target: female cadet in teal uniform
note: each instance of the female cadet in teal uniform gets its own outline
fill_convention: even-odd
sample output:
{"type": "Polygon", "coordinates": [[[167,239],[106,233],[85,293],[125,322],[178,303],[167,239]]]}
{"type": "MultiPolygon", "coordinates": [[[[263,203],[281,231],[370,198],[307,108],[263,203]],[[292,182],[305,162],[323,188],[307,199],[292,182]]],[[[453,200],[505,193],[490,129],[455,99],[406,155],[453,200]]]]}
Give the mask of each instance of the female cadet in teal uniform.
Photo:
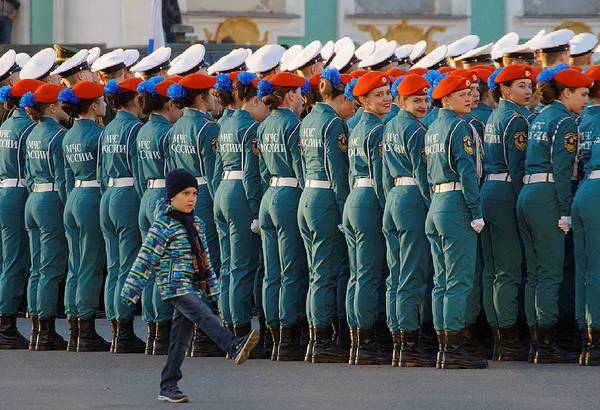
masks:
{"type": "MultiPolygon", "coordinates": [[[[216,83],[216,78],[199,73],[194,73],[186,76],[176,84],[169,87],[168,95],[180,109],[183,109],[183,115],[176,121],[171,130],[168,141],[167,170],[184,169],[196,177],[198,184],[198,194],[195,212],[205,224],[206,235],[211,257],[211,262],[218,276],[220,272],[220,262],[219,243],[214,220],[214,194],[221,177],[215,171],[215,159],[219,126],[214,120],[210,113],[215,111],[215,100],[211,89],[216,83]]],[[[209,338],[196,326],[193,342],[190,353],[192,357],[219,357],[224,355],[209,338]]],[[[230,95],[223,91],[218,92],[223,95],[230,95]]],[[[221,119],[226,122],[225,117],[221,119]]]]}
{"type": "Polygon", "coordinates": [[[64,350],[68,344],[56,333],[54,323],[56,314],[59,285],[63,278],[66,265],[67,248],[62,217],[66,194],[62,141],[66,130],[59,124],[59,120],[65,120],[69,117],[62,109],[57,100],[59,92],[64,88],[55,84],[45,84],[36,89],[34,93],[28,92],[21,98],[20,106],[25,109],[33,121],[38,122],[29,135],[26,142],[26,171],[27,185],[32,187],[32,191],[27,200],[25,208],[25,222],[27,230],[40,230],[39,244],[34,244],[33,249],[39,248],[40,252],[39,268],[37,272],[32,271],[31,276],[38,276],[37,292],[27,293],[35,298],[35,309],[32,313],[38,316],[40,326],[35,350],[64,350]]]}
{"type": "Polygon", "coordinates": [[[106,98],[110,106],[116,113],[115,117],[106,127],[102,136],[100,149],[101,153],[100,180],[103,191],[100,207],[100,223],[106,245],[108,274],[105,285],[105,307],[107,315],[113,326],[113,343],[110,351],[117,353],[144,353],[146,344],[136,336],[133,329],[135,308],[122,303],[119,293],[140,247],[141,240],[138,222],[139,201],[141,196],[141,188],[136,180],[138,169],[136,138],[142,124],[137,118],[142,114],[136,99],[137,86],[142,81],[136,77],[117,82],[113,80],[109,81],[105,87],[106,98]]]}
{"type": "Polygon", "coordinates": [[[241,102],[241,108],[235,110],[227,121],[222,123],[218,139],[218,162],[220,166],[215,168],[217,173],[222,167],[223,176],[215,195],[215,218],[220,243],[227,241],[227,247],[221,247],[222,260],[228,260],[227,267],[223,263],[221,281],[229,279],[228,305],[235,335],[245,335],[250,331],[252,314],[252,295],[258,262],[259,245],[257,236],[260,232],[258,221],[259,204],[262,193],[258,163],[258,148],[256,144],[256,130],[259,124],[270,112],[258,98],[256,89],[257,81],[255,75],[244,72],[237,75],[238,79],[232,83],[233,97],[241,102]],[[222,273],[225,267],[228,274],[222,273]]]}
{"type": "MultiPolygon", "coordinates": [[[[138,222],[142,238],[145,238],[154,219],[157,202],[165,197],[164,189],[168,152],[167,147],[171,125],[179,118],[181,111],[167,96],[168,87],[175,83],[157,76],[140,83],[137,88],[138,94],[137,98],[142,114],[148,116],[148,120],[140,129],[136,137],[137,155],[137,182],[143,192],[139,207],[138,222]]],[[[171,305],[162,301],[158,289],[154,284],[155,278],[151,274],[143,291],[142,300],[142,319],[147,323],[148,333],[145,354],[167,355],[173,310],[171,305]]]]}
{"type": "Polygon", "coordinates": [[[576,269],[576,317],[578,325],[584,335],[582,350],[579,361],[579,365],[596,366],[600,365],[600,304],[598,298],[600,291],[600,266],[599,249],[600,241],[598,237],[600,230],[600,221],[597,209],[600,197],[600,186],[598,182],[600,178],[600,66],[596,65],[589,68],[585,73],[594,80],[594,84],[590,91],[591,104],[586,107],[579,126],[579,132],[581,136],[580,157],[583,162],[583,174],[586,179],[580,184],[573,201],[572,211],[576,269]]]}
{"type": "MultiPolygon", "coordinates": [[[[352,116],[346,120],[349,131],[350,133],[352,130],[357,124],[360,120],[364,111],[364,107],[358,107],[358,108],[352,116]]],[[[364,70],[356,70],[349,74],[353,78],[359,79],[357,78],[359,78],[367,72],[364,70]]]]}
{"type": "Polygon", "coordinates": [[[420,309],[426,294],[428,279],[431,275],[431,260],[424,228],[427,211],[430,201],[430,190],[427,180],[427,169],[423,154],[424,150],[424,137],[426,129],[420,122],[427,112],[427,93],[430,87],[427,79],[415,74],[410,74],[397,80],[393,85],[392,92],[396,97],[402,110],[385,127],[383,139],[382,177],[386,201],[383,217],[383,230],[387,246],[387,262],[390,272],[386,282],[386,302],[388,318],[387,322],[393,337],[394,346],[392,365],[404,367],[433,367],[435,363],[433,356],[419,346],[420,309]]]}
{"type": "Polygon", "coordinates": [[[545,107],[530,127],[526,155],[524,186],[520,193],[517,204],[517,215],[527,261],[528,273],[525,291],[525,308],[532,341],[531,358],[534,363],[568,363],[577,361],[577,356],[560,348],[556,343],[556,325],[558,313],[558,291],[563,278],[563,269],[565,237],[571,226],[570,210],[572,194],[571,186],[578,139],[578,131],[574,114],[579,113],[586,104],[592,80],[578,71],[562,64],[543,70],[538,76],[539,87],[545,107]]]}
{"type": "MultiPolygon", "coordinates": [[[[28,262],[28,240],[24,220],[24,212],[27,195],[25,172],[25,140],[35,125],[23,109],[18,107],[21,96],[28,92],[33,92],[43,83],[37,80],[27,79],[19,81],[13,85],[0,88],[0,100],[7,110],[12,110],[12,114],[0,127],[0,227],[3,258],[0,273],[0,350],[9,349],[28,349],[29,342],[18,332],[16,324],[17,310],[22,299],[24,286],[27,278],[28,262]]],[[[35,301],[29,303],[30,315],[32,319],[32,339],[37,336],[33,334],[38,331],[37,317],[34,312],[35,301]]],[[[35,254],[39,264],[39,251],[31,253],[33,261],[35,254]]],[[[40,236],[37,230],[35,235],[40,236]]],[[[37,287],[32,284],[32,289],[37,287]]]]}
{"type": "Polygon", "coordinates": [[[259,166],[263,184],[269,187],[261,200],[259,211],[259,222],[261,229],[262,249],[265,271],[262,287],[263,308],[267,325],[270,331],[273,343],[271,360],[304,360],[304,352],[299,343],[299,319],[304,311],[306,298],[304,282],[308,279],[305,252],[297,222],[298,203],[304,184],[304,179],[299,146],[299,115],[304,107],[303,100],[300,89],[305,83],[304,77],[285,72],[268,76],[258,83],[258,97],[272,113],[257,127],[256,137],[259,153],[259,166]]]}
{"type": "Polygon", "coordinates": [[[516,215],[516,202],[523,184],[525,153],[527,142],[528,122],[521,113],[523,108],[527,106],[532,95],[532,71],[528,65],[513,65],[499,69],[490,76],[489,88],[498,101],[497,107],[490,116],[486,127],[483,141],[485,181],[481,190],[482,212],[487,225],[481,234],[486,277],[482,279],[486,317],[496,336],[493,359],[505,361],[520,361],[527,360],[527,352],[519,340],[517,326],[518,304],[518,292],[522,278],[521,263],[523,257],[516,215]]]}
{"type": "Polygon", "coordinates": [[[467,300],[474,280],[478,233],[483,229],[484,224],[481,214],[478,181],[472,156],[473,152],[470,127],[460,116],[469,113],[471,104],[470,93],[471,81],[463,76],[447,76],[439,82],[432,94],[433,98],[441,101],[444,107],[439,110],[437,118],[429,128],[425,136],[425,152],[427,161],[428,181],[432,188],[432,200],[425,227],[431,248],[435,273],[432,296],[434,325],[439,337],[439,346],[437,366],[441,368],[484,368],[488,363],[471,355],[463,349],[463,333],[467,300]]]}
{"type": "Polygon", "coordinates": [[[381,300],[380,289],[385,281],[385,249],[381,246],[384,240],[381,229],[382,215],[385,201],[382,187],[381,168],[383,124],[382,117],[389,112],[392,100],[390,93],[390,82],[385,73],[372,71],[365,74],[347,88],[352,88],[352,96],[357,97],[364,110],[361,119],[351,133],[348,145],[349,165],[349,177],[353,187],[344,206],[343,224],[349,253],[350,271],[350,278],[348,286],[347,309],[350,328],[358,328],[358,342],[353,364],[390,364],[391,356],[379,342],[385,338],[386,334],[375,334],[375,325],[378,319],[378,310],[381,300]]]}
{"type": "Polygon", "coordinates": [[[109,351],[110,345],[95,332],[95,321],[103,280],[103,269],[105,261],[105,252],[100,226],[99,212],[101,196],[98,169],[99,162],[98,149],[102,128],[96,124],[96,119],[104,116],[106,109],[103,86],[92,82],[82,82],[60,92],[59,97],[63,110],[75,119],[73,126],[64,136],[62,146],[65,159],[65,172],[68,197],[65,205],[64,220],[66,234],[70,250],[69,263],[72,267],[68,272],[65,290],[65,312],[69,321],[71,332],[67,350],[83,352],[92,351],[109,351]]]}
{"type": "MultiPolygon", "coordinates": [[[[315,363],[347,361],[348,352],[340,339],[335,343],[332,339],[332,323],[338,322],[337,328],[341,335],[348,326],[345,316],[340,319],[337,301],[341,286],[339,282],[343,262],[347,257],[347,248],[342,231],[342,219],[344,204],[349,193],[347,147],[348,130],[344,120],[354,113],[354,101],[346,97],[344,88],[353,78],[348,75],[341,75],[333,68],[328,68],[322,71],[319,89],[323,102],[316,103],[311,111],[302,121],[299,132],[305,173],[305,186],[299,201],[298,222],[306,250],[309,270],[309,289],[307,297],[307,310],[312,342],[307,350],[307,359],[315,363]]],[[[343,297],[342,303],[345,303],[345,291],[343,297]]]]}

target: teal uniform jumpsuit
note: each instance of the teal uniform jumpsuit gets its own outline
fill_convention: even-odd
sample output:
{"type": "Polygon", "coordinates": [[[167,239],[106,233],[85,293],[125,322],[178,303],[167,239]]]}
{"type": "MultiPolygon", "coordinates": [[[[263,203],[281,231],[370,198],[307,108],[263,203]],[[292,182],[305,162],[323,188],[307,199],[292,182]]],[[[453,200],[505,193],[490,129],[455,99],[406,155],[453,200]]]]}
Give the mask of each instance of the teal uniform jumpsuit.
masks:
{"type": "Polygon", "coordinates": [[[98,169],[100,162],[98,146],[103,130],[95,121],[88,119],[75,119],[73,127],[65,134],[62,147],[65,159],[65,171],[68,195],[64,212],[65,229],[70,251],[69,258],[69,268],[65,290],[65,312],[68,318],[77,317],[83,320],[94,318],[99,305],[101,291],[103,283],[103,269],[105,261],[105,248],[100,226],[100,204],[101,196],[98,169]]]}
{"type": "Polygon", "coordinates": [[[125,110],[118,110],[113,120],[105,128],[101,141],[101,152],[102,158],[100,172],[102,189],[104,190],[100,206],[100,223],[106,246],[108,275],[105,284],[105,309],[108,320],[130,321],[134,319],[135,307],[121,303],[120,292],[141,245],[141,239],[138,222],[139,203],[142,189],[136,181],[138,169],[136,138],[142,124],[136,116],[125,110]]]}
{"type": "Polygon", "coordinates": [[[39,268],[31,272],[28,291],[29,313],[39,317],[40,321],[56,317],[59,285],[64,277],[68,253],[63,222],[63,208],[66,201],[65,170],[62,143],[66,130],[54,118],[43,116],[26,139],[26,168],[27,186],[32,187],[32,192],[27,199],[25,207],[25,225],[30,235],[31,249],[39,249],[39,264],[32,259],[32,267],[39,268]],[[35,233],[39,229],[39,239],[35,233]]]}
{"type": "MultiPolygon", "coordinates": [[[[222,169],[223,175],[215,196],[214,212],[220,244],[227,241],[229,246],[221,247],[222,261],[228,261],[227,265],[223,262],[221,270],[221,291],[223,291],[223,282],[229,282],[228,299],[223,306],[224,323],[233,323],[236,334],[243,334],[250,330],[250,323],[252,316],[252,298],[255,275],[258,268],[258,257],[260,246],[260,238],[249,229],[253,221],[258,219],[260,201],[262,193],[258,160],[258,150],[256,136],[258,124],[249,112],[239,109],[234,111],[228,119],[222,123],[218,139],[218,163],[216,173],[222,169]]],[[[221,298],[227,296],[222,294],[221,298]]]]}
{"type": "Polygon", "coordinates": [[[271,328],[279,326],[288,327],[297,325],[299,318],[303,316],[306,300],[304,290],[308,281],[305,251],[297,221],[298,205],[304,181],[299,143],[299,133],[300,119],[290,108],[277,108],[258,127],[256,137],[260,153],[259,158],[262,182],[269,187],[263,196],[260,206],[259,217],[264,265],[265,270],[262,289],[263,308],[267,325],[271,328]]]}
{"type": "Polygon", "coordinates": [[[358,123],[361,120],[364,109],[363,107],[359,107],[356,111],[353,116],[346,120],[349,131],[351,132],[352,130],[358,123]]]}
{"type": "Polygon", "coordinates": [[[427,130],[414,115],[403,109],[386,125],[383,136],[383,155],[382,164],[383,186],[386,193],[386,201],[383,216],[383,230],[387,247],[387,262],[390,272],[386,282],[387,325],[393,333],[402,331],[413,332],[420,328],[420,308],[426,296],[427,281],[432,274],[431,259],[425,229],[425,221],[430,202],[430,190],[427,179],[427,169],[424,154],[424,136],[427,130]]]}
{"type": "Polygon", "coordinates": [[[401,110],[400,106],[396,103],[392,103],[391,106],[390,112],[385,115],[382,120],[384,124],[386,124],[396,117],[401,110]]]}
{"type": "Polygon", "coordinates": [[[454,112],[447,109],[439,109],[437,117],[425,135],[425,151],[427,162],[428,182],[433,188],[431,206],[426,219],[426,233],[430,242],[434,268],[434,287],[432,296],[434,327],[439,332],[461,332],[465,325],[465,316],[467,305],[467,298],[472,289],[476,265],[477,235],[470,225],[471,221],[482,217],[478,183],[473,156],[473,146],[470,126],[454,112]]]}
{"type": "MultiPolygon", "coordinates": [[[[136,137],[137,151],[137,183],[143,193],[140,202],[139,208],[138,221],[141,237],[145,238],[154,220],[155,211],[157,202],[165,197],[164,180],[166,173],[168,133],[171,128],[171,122],[162,115],[152,112],[148,120],[140,129],[136,137]]],[[[171,321],[173,314],[173,308],[171,304],[162,301],[158,289],[155,285],[155,275],[151,274],[143,290],[142,299],[142,317],[145,322],[153,322],[157,323],[171,321]]]]}
{"type": "Polygon", "coordinates": [[[440,108],[435,106],[431,106],[429,110],[425,116],[421,121],[425,127],[426,126],[428,129],[437,117],[440,108]]]}
{"type": "MultiPolygon", "coordinates": [[[[22,299],[29,266],[28,238],[24,220],[24,213],[28,192],[26,185],[25,168],[26,139],[35,125],[23,109],[17,107],[12,114],[0,127],[0,179],[2,186],[0,190],[0,234],[2,262],[2,267],[0,273],[0,316],[12,316],[16,314],[22,299]]],[[[39,229],[31,232],[35,238],[32,243],[39,244],[39,229]]],[[[39,264],[39,249],[31,252],[32,256],[36,255],[37,263],[39,264]]],[[[32,290],[38,287],[32,282],[32,290]]],[[[34,266],[35,272],[39,270],[39,266],[34,266]]],[[[36,307],[35,302],[29,305],[36,307]]],[[[29,314],[34,314],[31,309],[29,314]]]]}
{"type": "Polygon", "coordinates": [[[482,211],[487,225],[481,235],[486,273],[490,275],[490,281],[484,281],[484,295],[491,295],[490,301],[484,305],[489,325],[504,328],[515,327],[518,313],[518,291],[522,279],[521,262],[523,257],[518,223],[516,217],[516,203],[523,184],[528,126],[526,118],[521,115],[521,106],[509,100],[501,99],[497,107],[489,118],[484,137],[484,168],[487,175],[481,191],[482,211]]]}

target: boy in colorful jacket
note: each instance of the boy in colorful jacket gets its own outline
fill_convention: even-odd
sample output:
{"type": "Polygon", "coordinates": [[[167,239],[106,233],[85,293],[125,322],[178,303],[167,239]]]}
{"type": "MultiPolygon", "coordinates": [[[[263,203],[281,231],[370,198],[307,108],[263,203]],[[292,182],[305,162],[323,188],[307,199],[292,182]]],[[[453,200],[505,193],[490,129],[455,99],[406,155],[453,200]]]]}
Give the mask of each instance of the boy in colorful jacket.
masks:
{"type": "Polygon", "coordinates": [[[156,218],[147,235],[121,292],[121,298],[126,303],[135,304],[139,299],[146,281],[153,269],[156,273],[156,284],[163,300],[174,305],[174,314],[167,360],[161,375],[159,400],[177,403],[189,401],[187,397],[178,388],[177,383],[183,377],[180,368],[191,341],[195,324],[213,340],[217,346],[238,364],[245,362],[253,348],[258,344],[259,332],[253,331],[245,336],[236,338],[230,331],[222,326],[209,305],[216,307],[218,292],[216,277],[211,264],[203,223],[199,218],[194,216],[198,187],[196,178],[183,169],[176,169],[166,175],[166,189],[167,199],[157,202],[156,218]]]}

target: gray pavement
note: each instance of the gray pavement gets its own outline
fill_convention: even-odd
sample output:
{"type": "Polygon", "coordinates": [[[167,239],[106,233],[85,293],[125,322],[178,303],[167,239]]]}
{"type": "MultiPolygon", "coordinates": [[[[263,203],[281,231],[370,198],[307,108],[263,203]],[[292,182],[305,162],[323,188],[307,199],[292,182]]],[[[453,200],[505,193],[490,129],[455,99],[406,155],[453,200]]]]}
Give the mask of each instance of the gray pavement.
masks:
{"type": "MultiPolygon", "coordinates": [[[[155,409],[176,407],[183,409],[359,409],[417,408],[430,409],[503,409],[519,408],[536,409],[599,409],[600,368],[582,367],[575,365],[549,365],[535,366],[524,363],[491,363],[490,369],[445,371],[433,369],[402,369],[384,366],[312,365],[301,363],[275,363],[268,361],[250,361],[240,367],[220,358],[186,358],[183,369],[184,377],[179,387],[191,398],[190,404],[178,405],[157,402],[159,377],[165,358],[140,355],[115,355],[108,353],[89,353],[0,351],[0,409],[155,409]]],[[[108,339],[110,331],[105,320],[97,320],[99,332],[108,339]]],[[[23,334],[29,334],[29,321],[20,318],[19,327],[23,334]]],[[[66,322],[60,319],[56,324],[60,333],[66,336],[66,322]]],[[[143,321],[137,320],[136,331],[140,337],[144,335],[143,321]]]]}

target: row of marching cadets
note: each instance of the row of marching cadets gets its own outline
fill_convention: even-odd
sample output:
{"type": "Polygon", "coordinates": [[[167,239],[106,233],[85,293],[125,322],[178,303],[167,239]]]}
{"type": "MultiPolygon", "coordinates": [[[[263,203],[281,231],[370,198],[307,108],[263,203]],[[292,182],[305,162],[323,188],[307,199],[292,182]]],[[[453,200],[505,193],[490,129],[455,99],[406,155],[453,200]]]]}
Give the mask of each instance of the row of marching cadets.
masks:
{"type": "MultiPolygon", "coordinates": [[[[199,189],[196,213],[205,223],[201,237],[219,280],[218,311],[225,326],[238,337],[250,333],[252,317],[258,314],[262,340],[253,357],[282,361],[303,360],[315,363],[388,364],[405,367],[485,368],[488,360],[599,364],[595,288],[598,277],[594,240],[597,222],[593,212],[597,135],[595,116],[597,65],[576,70],[576,64],[589,65],[596,39],[561,29],[520,44],[516,32],[478,48],[478,36],[468,36],[425,54],[425,44],[398,46],[395,41],[368,42],[357,48],[350,39],[287,49],[271,43],[255,52],[237,48],[207,68],[203,45],[194,45],[171,61],[170,48],[161,48],[136,63],[121,49],[96,57],[90,68],[89,52],[83,49],[57,66],[53,49],[42,50],[21,68],[13,51],[0,58],[3,86],[0,98],[12,113],[0,128],[0,198],[3,266],[0,278],[0,344],[3,348],[167,354],[173,310],[162,298],[154,273],[129,275],[141,245],[161,207],[167,172],[183,168],[197,178],[199,189]],[[142,318],[149,326],[145,342],[134,333],[135,308],[123,302],[122,296],[142,287],[142,318]],[[29,342],[17,332],[15,318],[27,280],[27,310],[33,324],[29,342]],[[66,279],[64,305],[70,331],[66,341],[54,329],[61,280],[66,279]],[[102,292],[106,316],[112,326],[112,341],[104,341],[94,328],[102,292]],[[580,333],[574,347],[563,343],[558,334],[572,311],[580,333]],[[482,344],[481,311],[491,330],[493,350],[482,344]],[[573,242],[576,277],[562,275],[573,242]],[[526,331],[519,327],[519,316],[526,318],[526,331]]],[[[223,356],[207,335],[196,329],[189,351],[192,356],[223,356]]]]}

